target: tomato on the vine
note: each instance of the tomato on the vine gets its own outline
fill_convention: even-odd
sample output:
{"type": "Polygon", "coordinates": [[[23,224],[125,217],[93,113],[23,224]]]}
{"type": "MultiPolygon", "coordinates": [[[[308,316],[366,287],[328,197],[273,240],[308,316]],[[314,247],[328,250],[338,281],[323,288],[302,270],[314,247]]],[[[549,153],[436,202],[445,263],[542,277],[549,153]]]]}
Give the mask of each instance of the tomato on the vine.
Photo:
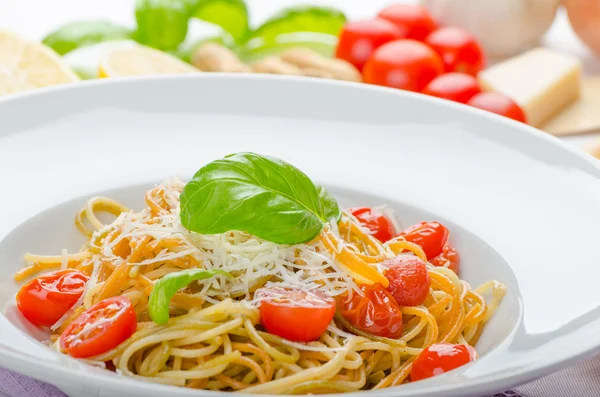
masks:
{"type": "Polygon", "coordinates": [[[351,63],[358,69],[362,71],[364,64],[374,51],[380,46],[390,41],[404,38],[405,34],[403,30],[387,20],[381,19],[372,19],[347,22],[344,26],[339,38],[338,44],[335,55],[337,58],[345,60],[351,63]]]}
{"type": "Polygon", "coordinates": [[[472,76],[464,73],[453,72],[444,74],[434,79],[426,86],[422,92],[424,94],[465,104],[474,96],[482,91],[476,79],[472,76]]]}
{"type": "Polygon", "coordinates": [[[363,73],[363,78],[366,83],[419,92],[432,80],[443,73],[443,64],[438,54],[428,46],[415,40],[403,39],[387,43],[375,50],[364,66],[363,73]]]}
{"type": "Polygon", "coordinates": [[[437,28],[437,24],[425,7],[417,5],[403,4],[396,4],[384,8],[378,15],[379,18],[388,20],[404,30],[407,38],[422,41],[432,32],[437,28]]]}
{"type": "Polygon", "coordinates": [[[520,122],[526,123],[527,119],[525,113],[521,107],[510,98],[503,94],[495,92],[485,92],[476,95],[467,102],[468,105],[507,117],[520,122]]]}
{"type": "Polygon", "coordinates": [[[456,27],[443,27],[433,32],[425,39],[425,43],[435,50],[441,57],[446,72],[459,72],[469,74],[475,77],[485,66],[485,59],[483,51],[480,45],[472,35],[460,28],[456,27]]]}

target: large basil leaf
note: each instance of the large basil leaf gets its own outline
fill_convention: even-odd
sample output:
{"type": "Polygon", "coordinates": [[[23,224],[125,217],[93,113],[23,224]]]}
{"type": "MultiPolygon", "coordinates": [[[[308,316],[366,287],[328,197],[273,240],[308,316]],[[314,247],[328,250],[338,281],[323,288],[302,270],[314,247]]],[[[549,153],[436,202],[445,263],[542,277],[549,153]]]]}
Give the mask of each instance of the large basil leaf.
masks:
{"type": "Polygon", "coordinates": [[[225,31],[230,34],[233,39],[237,42],[241,42],[244,37],[249,33],[249,16],[247,7],[244,0],[188,0],[189,6],[192,16],[199,19],[219,26],[225,31]]]}
{"type": "Polygon", "coordinates": [[[317,186],[317,190],[321,201],[323,204],[325,217],[328,221],[333,219],[337,222],[341,219],[342,213],[337,201],[325,188],[321,186],[317,186]]]}
{"type": "Polygon", "coordinates": [[[276,243],[287,244],[303,243],[311,240],[319,234],[325,223],[331,219],[328,215],[334,214],[332,198],[328,198],[326,206],[316,187],[304,173],[288,163],[281,160],[252,153],[238,153],[210,163],[199,170],[194,177],[185,187],[180,197],[181,203],[181,219],[183,226],[189,230],[204,234],[216,234],[234,230],[244,231],[259,237],[276,243]]]}
{"type": "Polygon", "coordinates": [[[328,34],[337,37],[341,31],[346,20],[345,15],[341,12],[332,8],[311,6],[295,6],[283,10],[270,18],[250,35],[248,36],[247,41],[254,40],[260,38],[267,45],[276,43],[279,36],[284,34],[308,32],[328,34]]]}
{"type": "Polygon", "coordinates": [[[174,50],[181,43],[185,40],[188,28],[189,12],[188,6],[184,1],[178,0],[137,0],[135,13],[138,29],[135,35],[136,40],[143,44],[162,50],[174,50]]]}
{"type": "Polygon", "coordinates": [[[44,44],[55,50],[58,54],[63,55],[75,49],[107,41],[118,40],[123,40],[131,38],[131,31],[127,28],[102,19],[95,21],[87,21],[71,22],[52,32],[43,39],[44,44]]]}

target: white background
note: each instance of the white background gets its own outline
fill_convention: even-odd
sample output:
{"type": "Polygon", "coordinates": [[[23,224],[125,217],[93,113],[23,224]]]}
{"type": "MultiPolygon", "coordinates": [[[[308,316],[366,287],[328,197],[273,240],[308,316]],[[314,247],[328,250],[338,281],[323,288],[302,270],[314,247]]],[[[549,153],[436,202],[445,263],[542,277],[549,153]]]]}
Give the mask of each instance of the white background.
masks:
{"type": "MultiPolygon", "coordinates": [[[[76,20],[105,18],[124,25],[132,26],[135,22],[133,13],[135,0],[0,0],[0,28],[7,28],[20,33],[32,39],[41,39],[49,32],[67,22],[76,20]]],[[[388,4],[401,2],[414,3],[418,0],[246,0],[249,5],[251,23],[255,25],[260,23],[278,10],[296,4],[313,4],[333,6],[343,10],[350,19],[366,18],[375,15],[379,9],[388,4]]],[[[600,60],[592,55],[577,38],[570,27],[566,14],[561,9],[554,23],[543,39],[543,45],[576,55],[583,60],[585,72],[589,74],[600,74],[600,60]]],[[[568,138],[568,141],[580,146],[594,139],[589,136],[568,138]]],[[[483,1],[505,1],[503,0],[479,0],[483,1]]]]}

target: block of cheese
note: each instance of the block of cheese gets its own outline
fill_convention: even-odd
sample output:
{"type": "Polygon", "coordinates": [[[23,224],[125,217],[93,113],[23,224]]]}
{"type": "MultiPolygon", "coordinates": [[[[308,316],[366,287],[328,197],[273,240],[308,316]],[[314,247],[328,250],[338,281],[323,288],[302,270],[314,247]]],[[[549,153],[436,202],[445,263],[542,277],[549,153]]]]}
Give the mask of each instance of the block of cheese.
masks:
{"type": "Polygon", "coordinates": [[[537,48],[497,64],[479,74],[479,82],[484,90],[500,92],[510,97],[522,107],[526,114],[528,125],[539,126],[562,110],[577,99],[580,95],[581,63],[578,58],[545,48],[537,48]]]}

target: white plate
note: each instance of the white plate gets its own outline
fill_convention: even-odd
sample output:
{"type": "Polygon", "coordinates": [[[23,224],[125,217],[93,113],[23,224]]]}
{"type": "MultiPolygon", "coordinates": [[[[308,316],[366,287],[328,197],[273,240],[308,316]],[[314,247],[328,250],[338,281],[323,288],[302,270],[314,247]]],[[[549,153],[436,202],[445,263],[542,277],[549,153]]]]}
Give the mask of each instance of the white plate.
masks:
{"type": "MultiPolygon", "coordinates": [[[[327,185],[345,205],[391,204],[405,224],[434,217],[448,224],[463,259],[463,277],[474,285],[493,277],[508,284],[508,295],[477,346],[482,356],[477,362],[436,378],[379,391],[360,393],[371,396],[481,396],[525,382],[596,353],[600,344],[600,250],[596,249],[600,219],[600,171],[592,158],[573,151],[556,139],[512,121],[460,105],[394,90],[309,79],[205,74],[201,76],[102,82],[53,89],[0,101],[0,304],[11,303],[18,287],[11,278],[24,252],[57,253],[63,247],[75,250],[79,244],[71,219],[86,198],[97,193],[110,194],[134,206],[141,202],[141,191],[171,175],[190,177],[202,164],[234,151],[254,151],[283,158],[298,166],[316,181],[327,185]]],[[[71,395],[200,396],[214,393],[156,385],[120,377],[52,352],[23,331],[17,320],[0,315],[0,365],[57,385],[71,395]]]]}

